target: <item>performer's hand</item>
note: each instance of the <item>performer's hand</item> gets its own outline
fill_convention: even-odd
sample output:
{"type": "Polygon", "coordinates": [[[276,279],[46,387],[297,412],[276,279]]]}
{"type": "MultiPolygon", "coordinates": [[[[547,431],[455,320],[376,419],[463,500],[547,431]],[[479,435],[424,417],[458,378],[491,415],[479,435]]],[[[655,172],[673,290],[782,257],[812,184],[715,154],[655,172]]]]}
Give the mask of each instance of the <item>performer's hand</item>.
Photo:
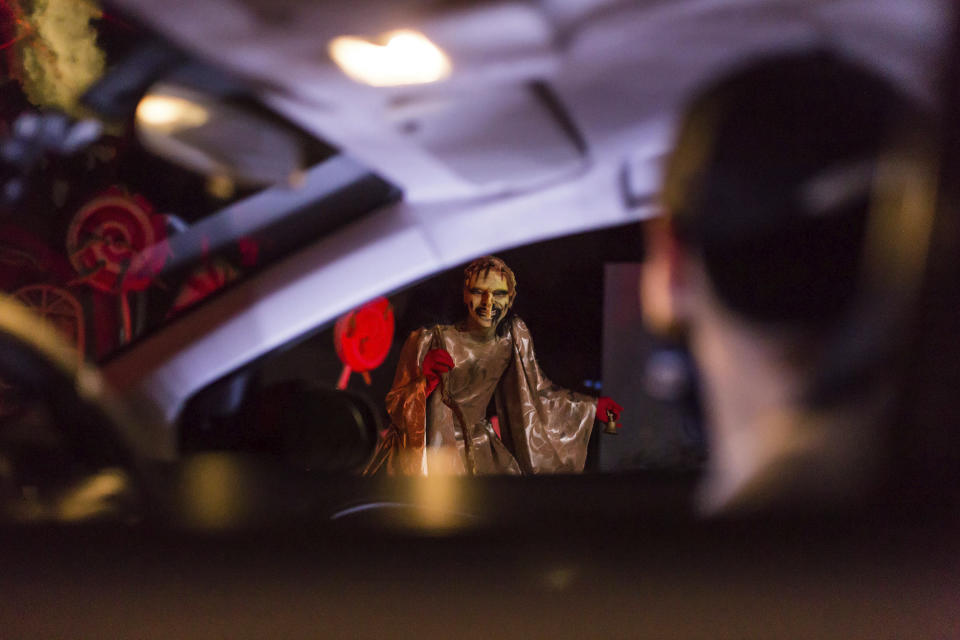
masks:
{"type": "MultiPolygon", "coordinates": [[[[623,410],[623,407],[616,403],[612,398],[604,396],[600,396],[597,401],[596,419],[602,422],[610,422],[608,414],[613,414],[613,420],[618,421],[623,410]]],[[[621,427],[618,423],[616,427],[621,427]]]]}
{"type": "Polygon", "coordinates": [[[422,367],[422,371],[427,380],[427,385],[426,392],[428,396],[435,389],[439,382],[441,375],[451,370],[454,366],[454,362],[452,357],[445,349],[432,349],[425,356],[422,367]]]}

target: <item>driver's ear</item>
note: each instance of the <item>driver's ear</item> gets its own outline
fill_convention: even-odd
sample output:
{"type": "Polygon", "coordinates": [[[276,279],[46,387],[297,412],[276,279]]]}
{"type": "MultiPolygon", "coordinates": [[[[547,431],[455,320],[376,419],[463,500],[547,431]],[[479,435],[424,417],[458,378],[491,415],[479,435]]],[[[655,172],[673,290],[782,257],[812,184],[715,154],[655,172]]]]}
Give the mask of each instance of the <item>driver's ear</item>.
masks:
{"type": "Polygon", "coordinates": [[[671,222],[666,217],[659,217],[647,223],[644,230],[645,256],[639,280],[639,299],[644,320],[650,330],[663,335],[672,333],[689,320],[693,304],[693,289],[690,276],[693,258],[688,248],[680,241],[671,222]]]}

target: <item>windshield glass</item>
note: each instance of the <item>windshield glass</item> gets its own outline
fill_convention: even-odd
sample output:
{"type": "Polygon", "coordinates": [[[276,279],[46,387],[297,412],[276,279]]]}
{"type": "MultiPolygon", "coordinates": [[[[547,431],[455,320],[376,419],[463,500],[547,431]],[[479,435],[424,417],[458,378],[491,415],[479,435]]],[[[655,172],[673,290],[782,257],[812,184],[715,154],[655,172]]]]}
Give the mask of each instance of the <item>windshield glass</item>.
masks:
{"type": "MultiPolygon", "coordinates": [[[[0,288],[59,324],[83,358],[101,362],[156,330],[201,301],[246,278],[336,228],[397,197],[397,190],[315,137],[255,105],[240,84],[234,87],[222,75],[190,62],[180,74],[183,83],[207,83],[228,113],[251,112],[291,140],[305,168],[285,183],[265,189],[215,172],[208,174],[186,168],[149,150],[129,120],[115,121],[95,143],[74,154],[50,154],[40,172],[21,182],[26,196],[15,203],[15,215],[6,215],[0,224],[0,288]]],[[[63,20],[77,24],[75,72],[86,69],[75,86],[57,85],[64,69],[49,68],[49,41],[29,38],[17,41],[6,61],[7,79],[0,102],[3,134],[45,127],[52,132],[70,125],[54,109],[66,111],[71,118],[89,117],[90,110],[77,104],[83,91],[130,60],[151,38],[141,28],[89,2],[64,4],[63,20]]],[[[54,33],[56,28],[40,8],[20,12],[19,22],[41,34],[54,33]]],[[[105,105],[103,97],[88,96],[87,101],[105,105]]],[[[141,57],[132,70],[150,66],[141,57]]]]}
{"type": "MultiPolygon", "coordinates": [[[[542,472],[661,470],[698,470],[706,454],[695,391],[695,374],[682,343],[655,338],[643,328],[637,288],[643,244],[640,224],[579,234],[504,251],[499,254],[515,275],[515,295],[494,351],[476,345],[466,329],[472,311],[465,286],[463,266],[455,267],[342,316],[334,326],[281,349],[196,395],[183,411],[182,445],[186,451],[260,447],[276,425],[263,423],[263,416],[277,416],[276,411],[240,409],[239,397],[267,398],[267,390],[291,384],[342,389],[364,396],[377,411],[386,434],[404,426],[397,408],[416,392],[425,350],[445,348],[459,361],[457,374],[445,371],[437,399],[445,395],[475,430],[475,450],[501,443],[511,450],[522,445],[507,433],[508,403],[518,402],[518,383],[510,372],[528,369],[527,374],[543,376],[535,393],[553,395],[545,411],[574,412],[584,440],[570,453],[575,462],[542,472]],[[608,418],[595,422],[597,397],[611,397],[623,411],[616,427],[608,427],[608,418]],[[529,341],[529,349],[513,355],[512,348],[529,341]]],[[[515,473],[512,462],[500,467],[489,460],[485,473],[515,473]]],[[[444,423],[436,423],[436,438],[443,438],[444,423]]],[[[374,461],[368,473],[379,471],[374,461]]],[[[501,457],[515,455],[501,450],[501,457]]]]}
{"type": "Polygon", "coordinates": [[[96,61],[68,104],[43,92],[74,71],[35,69],[50,58],[41,3],[11,2],[4,118],[0,288],[54,323],[84,361],[97,363],[123,399],[153,410],[144,457],[175,464],[195,455],[234,453],[283,461],[316,477],[333,470],[361,487],[367,478],[436,477],[627,475],[658,470],[705,472],[700,498],[706,515],[798,496],[855,503],[905,445],[890,426],[907,382],[912,330],[926,311],[928,255],[950,234],[936,232],[939,60],[948,22],[938,2],[809,2],[473,3],[370,3],[370,14],[324,3],[293,2],[276,13],[255,0],[237,2],[236,31],[204,28],[221,3],[198,0],[168,8],[145,0],[115,0],[143,21],[144,30],[87,2],[71,10],[96,61]],[[347,435],[355,418],[377,434],[364,463],[324,466],[339,453],[335,422],[347,435]],[[70,134],[95,107],[103,133],[74,148],[70,134]],[[406,74],[424,60],[442,61],[437,77],[406,74]],[[345,44],[378,73],[358,72],[345,44]]]}

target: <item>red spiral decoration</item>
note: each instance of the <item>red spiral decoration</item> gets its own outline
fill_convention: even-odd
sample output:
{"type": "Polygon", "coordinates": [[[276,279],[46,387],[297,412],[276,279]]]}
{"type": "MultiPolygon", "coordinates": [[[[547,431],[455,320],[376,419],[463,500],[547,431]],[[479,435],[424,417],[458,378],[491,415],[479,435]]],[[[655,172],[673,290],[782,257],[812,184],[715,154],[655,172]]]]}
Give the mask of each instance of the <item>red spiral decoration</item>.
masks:
{"type": "Polygon", "coordinates": [[[345,366],[337,386],[344,389],[351,372],[361,373],[368,385],[370,382],[368,372],[381,365],[388,354],[393,340],[395,324],[393,310],[387,299],[380,297],[341,317],[336,323],[334,329],[334,342],[337,354],[345,366]]]}
{"type": "Polygon", "coordinates": [[[70,344],[76,348],[79,364],[84,360],[86,329],[82,305],[72,293],[60,287],[46,284],[33,284],[21,288],[13,293],[13,297],[17,299],[56,327],[70,344]]]}
{"type": "Polygon", "coordinates": [[[165,239],[164,220],[162,216],[152,215],[150,205],[141,198],[124,194],[116,190],[95,198],[79,210],[69,225],[66,242],[68,254],[72,265],[80,275],[79,280],[102,292],[117,293],[146,289],[165,262],[167,252],[159,249],[165,239]],[[144,265],[144,252],[150,257],[144,265]]]}
{"type": "Polygon", "coordinates": [[[183,284],[167,316],[172,316],[189,307],[199,302],[237,278],[239,274],[235,268],[224,260],[215,260],[205,264],[193,271],[183,284]]]}

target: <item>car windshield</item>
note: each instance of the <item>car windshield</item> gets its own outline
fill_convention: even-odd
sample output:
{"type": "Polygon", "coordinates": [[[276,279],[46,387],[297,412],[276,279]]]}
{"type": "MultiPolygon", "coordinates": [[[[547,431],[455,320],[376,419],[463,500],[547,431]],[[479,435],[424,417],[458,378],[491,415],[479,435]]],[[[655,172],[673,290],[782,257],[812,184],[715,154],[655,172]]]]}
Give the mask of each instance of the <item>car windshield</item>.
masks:
{"type": "Polygon", "coordinates": [[[0,637],[428,637],[956,638],[960,629],[960,436],[960,15],[946,0],[0,0],[0,637]]]}
{"type": "Polygon", "coordinates": [[[665,470],[707,475],[717,495],[700,495],[705,504],[730,504],[768,490],[768,469],[794,463],[803,473],[772,473],[802,495],[826,476],[843,496],[861,481],[839,472],[836,460],[882,449],[864,427],[835,442],[828,426],[856,397],[866,424],[881,415],[899,363],[921,287],[935,206],[911,190],[933,171],[927,127],[937,113],[949,11],[939,2],[694,2],[369,3],[369,13],[326,3],[290,2],[275,10],[256,0],[180,2],[174,11],[147,0],[51,2],[73,26],[77,69],[51,63],[63,46],[41,3],[10,3],[3,118],[4,219],[0,227],[0,288],[56,325],[81,362],[98,364],[117,396],[153,416],[138,426],[138,456],[172,466],[206,454],[266,455],[304,472],[362,477],[623,474],[665,470]],[[363,460],[333,464],[342,444],[310,437],[343,415],[358,416],[369,447],[363,460]],[[235,20],[215,30],[226,4],[235,20]]]}

